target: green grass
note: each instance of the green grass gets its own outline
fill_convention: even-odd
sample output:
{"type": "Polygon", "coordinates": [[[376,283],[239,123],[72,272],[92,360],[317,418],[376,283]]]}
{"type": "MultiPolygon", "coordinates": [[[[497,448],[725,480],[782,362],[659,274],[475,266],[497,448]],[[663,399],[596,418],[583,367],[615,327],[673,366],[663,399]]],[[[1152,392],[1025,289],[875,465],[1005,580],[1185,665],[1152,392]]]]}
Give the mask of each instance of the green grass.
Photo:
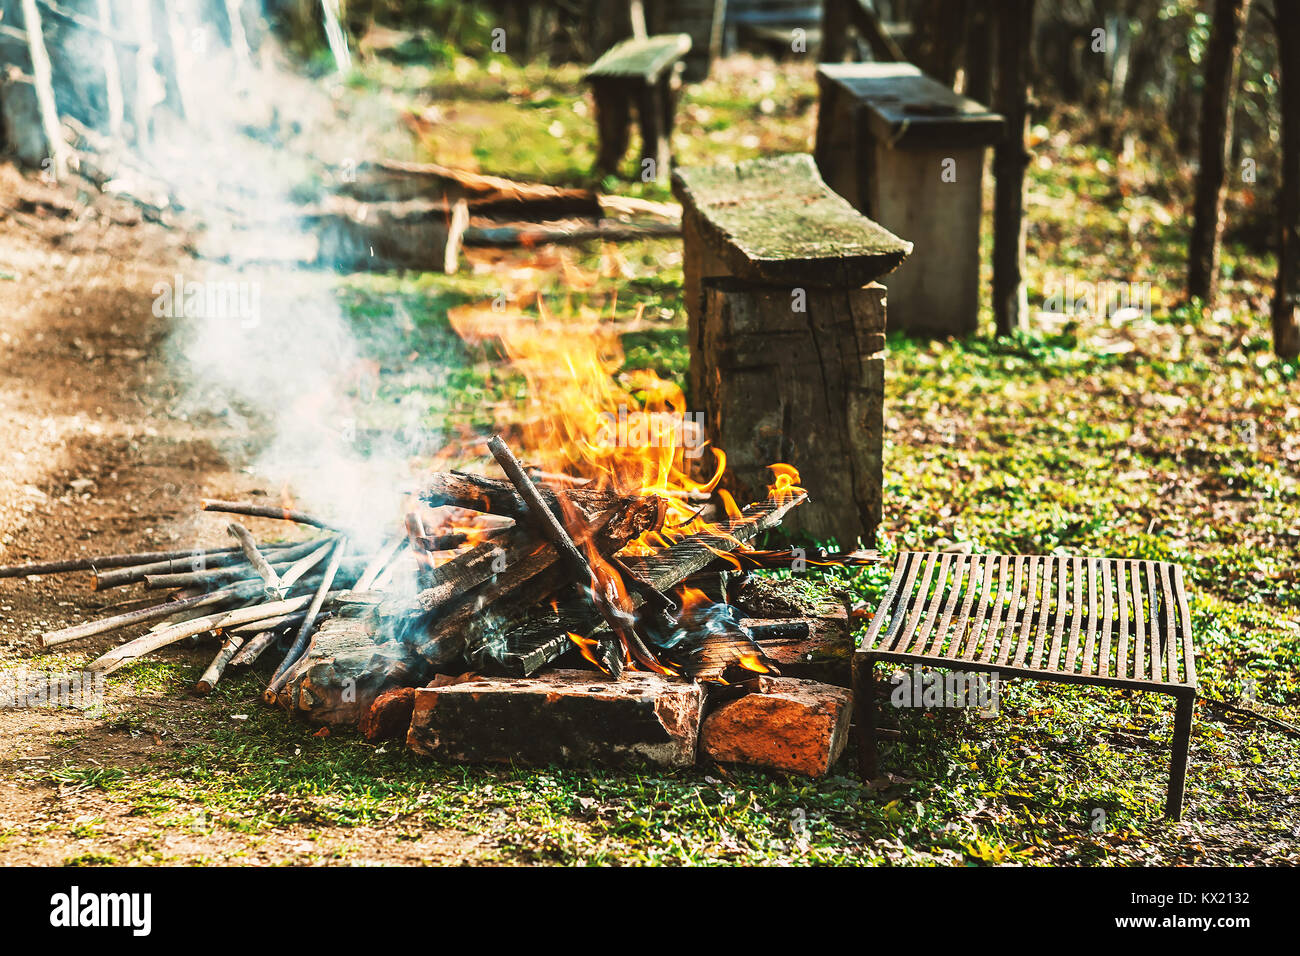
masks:
{"type": "MultiPolygon", "coordinates": [[[[825,781],[710,767],[675,773],[444,766],[415,759],[397,744],[374,747],[347,733],[316,739],[304,726],[255,705],[256,679],[229,680],[204,704],[160,710],[158,697],[183,695],[196,666],[143,661],[115,679],[134,687],[112,714],[114,732],[134,738],[162,726],[185,744],[114,772],[73,753],[33,778],[63,788],[89,789],[158,825],[274,837],[292,827],[318,834],[378,825],[402,841],[434,827],[486,835],[480,859],[520,862],[647,864],[895,863],[900,864],[1293,862],[1300,817],[1300,741],[1268,725],[1197,707],[1184,827],[1161,819],[1173,713],[1168,697],[1018,682],[1004,686],[996,720],[965,711],[902,711],[882,752],[886,785],[870,790],[856,781],[850,756],[825,781]]],[[[1272,359],[1259,297],[1274,269],[1270,256],[1230,244],[1221,311],[1213,314],[1179,304],[1185,245],[1185,173],[1143,153],[1124,163],[1074,130],[1038,147],[1030,172],[1029,291],[1036,306],[1053,280],[1150,282],[1154,313],[1122,324],[1083,314],[1041,317],[1031,331],[1003,340],[923,342],[891,334],[887,364],[884,553],[966,541],[976,550],[1124,556],[1178,561],[1188,572],[1203,694],[1231,701],[1251,692],[1257,705],[1294,724],[1300,715],[1300,398],[1296,366],[1272,359]]],[[[462,344],[447,323],[446,309],[497,296],[503,267],[457,275],[359,276],[340,281],[339,298],[368,342],[380,372],[369,427],[382,432],[405,401],[432,430],[487,429],[521,395],[522,381],[490,346],[462,344]]],[[[453,146],[488,173],[588,185],[595,132],[577,71],[480,65],[456,58],[451,68],[432,71],[375,67],[356,81],[359,91],[407,96],[416,109],[436,97],[444,118],[424,147],[431,158],[454,163],[453,146]]],[[[683,163],[713,162],[811,146],[815,84],[806,65],[781,75],[744,61],[683,96],[675,142],[683,163]]],[[[627,370],[648,368],[681,384],[688,370],[679,242],[624,245],[625,271],[582,291],[566,290],[559,269],[544,270],[538,285],[560,319],[590,308],[619,324],[627,370]]],[[[888,568],[811,570],[874,604],[888,579],[888,568]]],[[[663,199],[661,186],[610,179],[605,188],[663,199]]],[[[566,252],[585,271],[600,267],[601,249],[566,252]]],[[[532,263],[526,250],[506,265],[532,263]]],[[[1234,184],[1230,212],[1244,200],[1234,184]]],[[[76,862],[114,862],[88,853],[76,862]]]]}

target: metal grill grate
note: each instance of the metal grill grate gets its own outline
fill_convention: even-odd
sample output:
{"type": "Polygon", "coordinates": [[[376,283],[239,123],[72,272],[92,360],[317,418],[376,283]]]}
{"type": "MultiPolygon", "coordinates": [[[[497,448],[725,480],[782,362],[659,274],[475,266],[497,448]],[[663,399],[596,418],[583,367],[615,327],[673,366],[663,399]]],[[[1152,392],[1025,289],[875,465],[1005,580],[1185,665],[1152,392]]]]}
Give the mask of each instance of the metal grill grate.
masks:
{"type": "Polygon", "coordinates": [[[861,650],[873,657],[937,664],[946,659],[977,669],[992,669],[1071,682],[1153,689],[1175,686],[1195,688],[1196,680],[1190,618],[1181,567],[1166,562],[1103,558],[1026,555],[974,555],[932,552],[907,552],[900,555],[887,594],[870,625],[861,650]]]}

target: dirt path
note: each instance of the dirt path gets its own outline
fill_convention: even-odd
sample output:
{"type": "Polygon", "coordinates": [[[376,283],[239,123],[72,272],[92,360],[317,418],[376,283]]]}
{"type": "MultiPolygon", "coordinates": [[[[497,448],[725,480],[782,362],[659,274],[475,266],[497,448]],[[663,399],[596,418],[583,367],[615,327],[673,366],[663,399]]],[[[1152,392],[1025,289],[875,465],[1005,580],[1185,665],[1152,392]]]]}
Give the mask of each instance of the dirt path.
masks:
{"type": "MultiPolygon", "coordinates": [[[[224,544],[223,518],[195,513],[200,496],[239,497],[276,493],[222,460],[215,448],[223,434],[220,423],[195,424],[170,411],[176,391],[164,355],[169,320],[153,316],[153,285],[189,264],[182,237],[140,219],[133,208],[99,195],[86,208],[71,190],[53,190],[0,165],[0,465],[0,565],[100,553],[224,544]]],[[[124,768],[147,761],[162,750],[193,744],[195,721],[184,719],[207,706],[204,701],[138,694],[115,701],[111,689],[105,709],[97,717],[66,709],[0,709],[0,864],[118,861],[165,862],[458,862],[477,849],[480,839],[453,831],[404,834],[402,841],[380,828],[353,827],[325,833],[289,826],[268,835],[199,827],[163,830],[80,780],[50,782],[48,770],[66,762],[89,767],[124,768]],[[152,728],[124,730],[121,714],[147,706],[152,728]]],[[[116,642],[112,634],[71,645],[69,654],[37,658],[43,630],[81,620],[122,597],[92,592],[86,574],[0,580],[0,669],[71,670],[116,642]]]]}

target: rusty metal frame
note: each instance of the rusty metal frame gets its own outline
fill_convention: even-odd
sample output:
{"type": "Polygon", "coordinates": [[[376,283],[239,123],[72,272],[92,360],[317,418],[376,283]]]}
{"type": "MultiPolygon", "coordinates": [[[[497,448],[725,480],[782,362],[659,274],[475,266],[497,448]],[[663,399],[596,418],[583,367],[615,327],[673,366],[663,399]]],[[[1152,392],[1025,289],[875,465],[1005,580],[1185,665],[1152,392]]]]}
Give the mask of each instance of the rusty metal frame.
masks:
{"type": "Polygon", "coordinates": [[[1166,694],[1177,700],[1165,815],[1176,820],[1181,818],[1193,712],[1197,689],[1194,645],[1182,567],[1167,562],[1073,556],[1031,555],[974,555],[940,552],[904,552],[899,555],[889,587],[854,658],[854,681],[859,733],[859,772],[865,780],[877,775],[875,662],[888,661],[980,672],[1059,683],[1092,685],[1166,694]]]}

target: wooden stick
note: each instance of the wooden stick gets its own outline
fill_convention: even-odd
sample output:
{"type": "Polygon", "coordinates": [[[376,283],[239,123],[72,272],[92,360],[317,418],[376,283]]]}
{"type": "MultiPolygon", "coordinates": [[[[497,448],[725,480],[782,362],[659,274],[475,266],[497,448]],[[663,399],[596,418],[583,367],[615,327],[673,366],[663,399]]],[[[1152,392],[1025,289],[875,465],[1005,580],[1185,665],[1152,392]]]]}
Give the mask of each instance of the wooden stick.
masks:
{"type": "Polygon", "coordinates": [[[276,695],[283,686],[290,668],[307,649],[309,639],[317,617],[337,573],[349,540],[344,537],[340,537],[332,553],[321,583],[309,606],[296,638],[263,695],[264,699],[273,704],[276,695]]]}
{"type": "MultiPolygon", "coordinates": [[[[230,628],[229,632],[247,636],[259,633],[266,630],[276,630],[286,626],[299,624],[305,615],[303,611],[281,615],[276,617],[230,628]]],[[[335,596],[341,599],[345,592],[339,590],[335,596]]]]}
{"type": "Polygon", "coordinates": [[[85,558],[4,566],[0,566],[0,578],[6,578],[102,569],[131,567],[148,563],[188,558],[197,553],[207,557],[237,553],[239,548],[228,548],[198,551],[194,549],[102,555],[85,558]]]}
{"type": "Polygon", "coordinates": [[[265,505],[248,502],[235,502],[211,499],[202,499],[200,503],[201,510],[285,520],[333,531],[340,531],[341,529],[322,520],[300,511],[272,505],[265,505]]]}
{"type": "MultiPolygon", "coordinates": [[[[241,549],[236,548],[231,550],[191,551],[184,557],[168,559],[121,568],[96,575],[95,590],[100,591],[143,580],[150,575],[197,572],[200,568],[209,569],[234,566],[245,562],[246,558],[241,549]]],[[[285,561],[297,557],[315,545],[316,541],[296,545],[274,546],[265,548],[273,560],[285,561]]]]}
{"type": "MultiPolygon", "coordinates": [[[[146,588],[153,590],[177,588],[181,587],[223,584],[248,579],[248,568],[239,565],[232,567],[196,572],[161,575],[149,575],[144,578],[146,588]]],[[[293,563],[277,562],[273,566],[278,572],[287,575],[293,568],[293,563]]],[[[347,568],[359,574],[364,562],[364,558],[349,560],[347,568]]]]}
{"type": "Polygon", "coordinates": [[[305,574],[317,565],[326,555],[335,543],[335,539],[331,539],[315,549],[291,566],[281,578],[282,585],[286,588],[290,588],[305,574]]]}
{"type": "Polygon", "coordinates": [[[245,599],[256,595],[256,588],[236,585],[224,589],[180,600],[167,601],[148,607],[106,618],[48,632],[42,636],[42,646],[51,647],[118,629],[168,618],[189,609],[215,606],[227,601],[245,599]]]}
{"type": "Polygon", "coordinates": [[[283,600],[287,589],[281,582],[279,576],[259,550],[256,542],[250,532],[240,522],[231,522],[226,530],[238,541],[243,553],[254,570],[265,582],[267,595],[275,600],[283,600]]]}
{"type": "Polygon", "coordinates": [[[217,629],[222,629],[274,617],[298,610],[313,600],[312,596],[305,595],[283,601],[262,603],[252,607],[214,614],[181,623],[160,631],[144,635],[117,647],[98,658],[87,667],[90,671],[102,674],[112,673],[126,664],[154,651],[186,638],[217,629]]]}
{"type": "Polygon", "coordinates": [[[389,563],[408,542],[408,537],[397,536],[387,545],[378,552],[365,569],[352,589],[358,591],[366,591],[371,589],[372,585],[389,563]]]}
{"type": "Polygon", "coordinates": [[[578,549],[572,538],[543,498],[536,486],[524,473],[521,465],[500,436],[496,435],[487,442],[488,448],[525,503],[534,525],[538,530],[556,549],[581,584],[589,584],[592,580],[592,573],[589,561],[578,549]]]}
{"type": "Polygon", "coordinates": [[[278,632],[274,629],[266,629],[249,638],[231,660],[229,665],[235,667],[252,666],[265,650],[274,644],[278,632]]]}
{"type": "Polygon", "coordinates": [[[425,580],[426,586],[416,598],[421,611],[432,611],[488,580],[496,571],[493,566],[500,556],[500,568],[508,567],[511,553],[500,545],[490,542],[484,542],[462,552],[428,572],[425,580]]]}
{"type": "Polygon", "coordinates": [[[243,644],[245,640],[240,636],[228,632],[217,654],[196,683],[194,688],[196,693],[200,695],[207,695],[219,681],[230,661],[243,644]]]}

